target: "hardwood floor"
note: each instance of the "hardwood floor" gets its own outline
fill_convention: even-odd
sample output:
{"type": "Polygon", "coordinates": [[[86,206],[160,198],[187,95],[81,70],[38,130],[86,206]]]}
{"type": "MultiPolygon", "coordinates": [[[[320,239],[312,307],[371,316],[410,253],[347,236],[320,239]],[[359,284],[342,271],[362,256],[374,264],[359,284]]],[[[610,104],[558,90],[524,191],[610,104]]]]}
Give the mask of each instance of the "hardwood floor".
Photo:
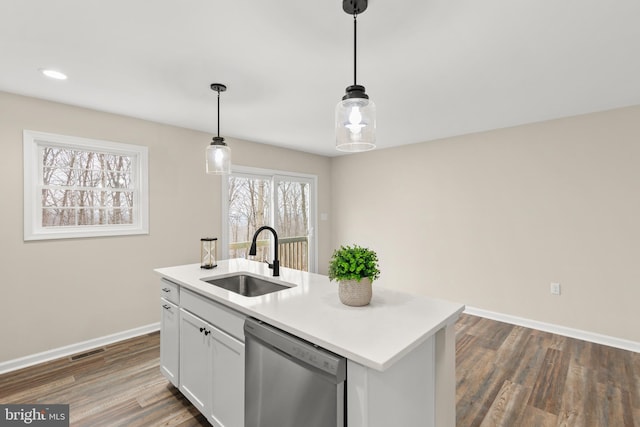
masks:
{"type": "Polygon", "coordinates": [[[201,426],[210,426],[204,417],[159,373],[159,332],[108,345],[85,357],[69,357],[8,373],[0,376],[0,403],[50,403],[70,404],[70,425],[75,427],[122,426],[178,426],[182,427],[201,426]]]}
{"type": "MultiPolygon", "coordinates": [[[[464,314],[456,324],[457,422],[458,427],[482,426],[529,427],[563,426],[640,427],[640,353],[634,353],[464,314]]],[[[159,333],[154,333],[104,347],[93,353],[65,358],[5,374],[0,376],[0,403],[70,403],[71,426],[209,426],[205,418],[173,387],[161,375],[159,369],[159,333]]]]}
{"type": "Polygon", "coordinates": [[[461,427],[482,426],[521,426],[525,427],[548,426],[640,427],[640,354],[473,316],[463,315],[456,324],[457,426],[461,427]]]}

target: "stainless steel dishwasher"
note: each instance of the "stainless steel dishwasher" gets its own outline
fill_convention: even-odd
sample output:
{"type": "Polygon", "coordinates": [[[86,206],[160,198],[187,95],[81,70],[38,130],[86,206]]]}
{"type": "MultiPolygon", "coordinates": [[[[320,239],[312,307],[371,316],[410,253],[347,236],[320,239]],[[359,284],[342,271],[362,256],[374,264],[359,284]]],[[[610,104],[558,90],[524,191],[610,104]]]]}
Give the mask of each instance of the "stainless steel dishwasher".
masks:
{"type": "Polygon", "coordinates": [[[346,414],[345,409],[346,359],[257,320],[248,318],[245,322],[245,427],[344,427],[346,414]]]}

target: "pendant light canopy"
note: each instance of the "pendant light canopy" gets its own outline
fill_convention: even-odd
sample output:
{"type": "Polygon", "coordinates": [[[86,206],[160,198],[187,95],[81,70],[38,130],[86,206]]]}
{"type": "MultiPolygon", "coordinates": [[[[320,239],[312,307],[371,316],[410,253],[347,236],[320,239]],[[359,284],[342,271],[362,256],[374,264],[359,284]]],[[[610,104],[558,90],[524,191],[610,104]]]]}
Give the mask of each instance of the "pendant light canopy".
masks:
{"type": "Polygon", "coordinates": [[[368,4],[367,0],[343,0],[343,10],[354,18],[354,84],[346,88],[346,93],[336,107],[336,149],[340,151],[351,152],[367,151],[375,148],[376,110],[374,102],[370,100],[363,85],[357,85],[357,15],[365,11],[368,4]]]}
{"type": "Polygon", "coordinates": [[[224,141],[224,138],[220,137],[220,92],[224,92],[227,88],[224,84],[216,83],[211,84],[211,89],[218,93],[218,100],[217,121],[218,127],[217,132],[217,136],[213,137],[211,144],[207,147],[206,154],[206,173],[221,175],[230,173],[231,165],[231,153],[230,149],[224,141]]]}

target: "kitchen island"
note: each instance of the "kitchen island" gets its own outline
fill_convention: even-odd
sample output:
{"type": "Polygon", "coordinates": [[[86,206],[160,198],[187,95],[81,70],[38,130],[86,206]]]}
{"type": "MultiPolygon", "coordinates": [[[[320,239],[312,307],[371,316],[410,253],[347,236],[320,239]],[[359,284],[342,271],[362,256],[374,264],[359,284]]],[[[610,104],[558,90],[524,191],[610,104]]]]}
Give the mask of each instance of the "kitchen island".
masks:
{"type": "MultiPolygon", "coordinates": [[[[337,293],[338,285],[324,276],[281,267],[279,277],[272,277],[272,271],[263,263],[242,259],[220,260],[216,269],[204,270],[197,264],[155,269],[163,278],[162,292],[179,292],[175,308],[182,307],[181,301],[201,299],[222,305],[225,316],[214,316],[226,323],[226,312],[255,318],[344,357],[348,359],[347,376],[348,427],[372,427],[392,425],[455,426],[455,337],[453,325],[465,306],[458,304],[400,292],[374,284],[373,299],[368,307],[349,307],[340,303],[337,293]],[[287,289],[255,297],[246,297],[210,284],[202,280],[233,275],[240,272],[287,285],[287,289]],[[169,288],[165,284],[173,284],[177,289],[169,288]]],[[[228,335],[235,341],[244,342],[241,331],[231,324],[228,335]]],[[[162,305],[165,309],[172,305],[168,300],[162,305]]]]}

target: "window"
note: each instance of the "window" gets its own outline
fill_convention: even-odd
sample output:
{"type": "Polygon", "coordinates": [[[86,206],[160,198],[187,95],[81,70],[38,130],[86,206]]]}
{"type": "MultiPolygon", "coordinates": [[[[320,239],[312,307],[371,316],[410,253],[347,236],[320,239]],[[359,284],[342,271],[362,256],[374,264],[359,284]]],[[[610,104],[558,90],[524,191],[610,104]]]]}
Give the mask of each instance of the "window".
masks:
{"type": "Polygon", "coordinates": [[[148,155],[146,147],[141,146],[52,134],[25,130],[23,134],[24,154],[24,240],[54,239],[139,234],[148,234],[148,155]]]}
{"type": "MultiPolygon", "coordinates": [[[[315,197],[316,180],[315,176],[250,168],[234,167],[231,175],[224,181],[223,218],[223,234],[222,243],[223,257],[234,258],[245,258],[255,230],[264,225],[269,225],[277,230],[279,239],[279,258],[282,266],[307,271],[315,271],[316,259],[316,250],[313,232],[315,224],[315,197]]],[[[271,233],[264,232],[258,237],[257,255],[255,259],[271,261],[273,259],[271,233]]]]}

